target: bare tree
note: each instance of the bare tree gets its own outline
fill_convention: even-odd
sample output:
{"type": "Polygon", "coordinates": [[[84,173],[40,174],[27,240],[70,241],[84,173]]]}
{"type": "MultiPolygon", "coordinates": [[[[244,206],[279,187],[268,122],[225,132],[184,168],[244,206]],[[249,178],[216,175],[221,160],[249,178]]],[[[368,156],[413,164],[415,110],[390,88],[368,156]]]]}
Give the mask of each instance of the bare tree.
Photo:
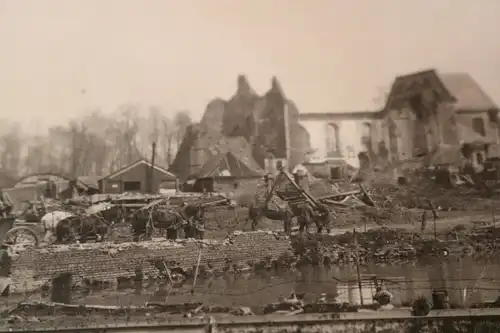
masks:
{"type": "Polygon", "coordinates": [[[39,135],[37,135],[30,138],[29,143],[24,161],[24,174],[30,174],[42,172],[49,171],[50,167],[48,162],[46,158],[46,154],[48,145],[47,144],[46,137],[39,135]]]}
{"type": "Polygon", "coordinates": [[[113,164],[112,162],[113,169],[122,167],[133,162],[142,156],[137,146],[137,135],[139,131],[138,116],[138,105],[122,105],[113,116],[117,117],[110,128],[112,136],[114,140],[113,149],[115,157],[113,164]]]}
{"type": "Polygon", "coordinates": [[[50,172],[64,173],[73,176],[96,175],[104,175],[131,163],[140,158],[149,158],[152,143],[157,142],[157,161],[163,165],[170,165],[183,138],[187,128],[192,121],[188,111],[179,111],[172,118],[167,115],[157,106],[149,106],[146,114],[140,105],[130,104],[124,104],[111,114],[106,115],[97,110],[93,110],[80,117],[74,118],[64,125],[59,125],[48,128],[47,133],[42,135],[31,135],[23,132],[20,126],[3,126],[0,130],[0,170],[14,173],[18,176],[31,173],[50,172]]]}
{"type": "Polygon", "coordinates": [[[12,124],[10,129],[5,129],[6,131],[0,134],[0,169],[11,176],[15,177],[19,176],[19,170],[21,166],[22,150],[22,136],[21,127],[17,124],[12,124]]]}

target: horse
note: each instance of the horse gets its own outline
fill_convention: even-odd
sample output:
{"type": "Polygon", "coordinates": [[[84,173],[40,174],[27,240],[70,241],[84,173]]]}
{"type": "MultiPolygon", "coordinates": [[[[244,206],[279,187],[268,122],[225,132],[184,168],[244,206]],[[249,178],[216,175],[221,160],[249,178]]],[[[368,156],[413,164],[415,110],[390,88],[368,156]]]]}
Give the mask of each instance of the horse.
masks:
{"type": "Polygon", "coordinates": [[[271,220],[278,221],[282,221],[284,225],[284,233],[289,234],[291,230],[291,226],[294,215],[287,207],[283,210],[273,210],[266,206],[259,206],[255,204],[250,204],[248,207],[248,217],[252,223],[251,226],[252,231],[255,231],[262,218],[265,217],[271,220]]]}
{"type": "Polygon", "coordinates": [[[319,203],[315,209],[311,205],[305,204],[299,205],[295,205],[292,208],[293,214],[297,217],[299,225],[299,230],[301,234],[305,231],[308,231],[310,225],[313,223],[316,225],[318,235],[322,233],[323,228],[326,228],[327,233],[330,233],[331,229],[330,223],[333,217],[331,211],[326,205],[319,203]]]}
{"type": "Polygon", "coordinates": [[[56,229],[60,222],[77,216],[72,213],[64,211],[57,211],[59,210],[44,214],[40,220],[45,232],[44,238],[44,242],[49,243],[52,236],[56,233],[56,229]]]}
{"type": "Polygon", "coordinates": [[[185,238],[189,238],[204,239],[204,225],[203,221],[205,216],[205,211],[202,205],[190,205],[184,202],[183,207],[184,207],[181,214],[183,215],[187,222],[184,227],[185,238]]]}
{"type": "Polygon", "coordinates": [[[45,235],[44,239],[47,243],[50,239],[55,233],[57,243],[61,244],[74,242],[78,239],[81,242],[85,242],[90,238],[94,238],[101,242],[109,232],[114,223],[120,221],[123,215],[122,207],[118,205],[110,205],[100,207],[101,211],[95,207],[90,207],[84,216],[79,216],[69,212],[63,211],[56,211],[45,214],[42,218],[41,222],[45,230],[45,235]]]}
{"type": "Polygon", "coordinates": [[[154,229],[167,230],[167,239],[177,239],[179,235],[179,231],[182,227],[186,238],[203,238],[203,228],[200,227],[204,215],[204,211],[202,207],[198,205],[189,205],[184,203],[181,212],[174,208],[161,206],[154,206],[149,209],[142,209],[136,212],[132,220],[132,228],[134,237],[134,241],[138,241],[141,235],[148,239],[151,238],[154,229]]]}

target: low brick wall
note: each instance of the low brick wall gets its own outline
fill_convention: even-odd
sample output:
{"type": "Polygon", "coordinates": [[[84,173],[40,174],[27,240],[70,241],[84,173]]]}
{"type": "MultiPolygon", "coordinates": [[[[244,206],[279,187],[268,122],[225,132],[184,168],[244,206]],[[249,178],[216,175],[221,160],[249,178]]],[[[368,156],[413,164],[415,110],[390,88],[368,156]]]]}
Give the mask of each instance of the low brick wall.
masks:
{"type": "Polygon", "coordinates": [[[284,236],[273,232],[258,231],[254,232],[236,233],[224,240],[199,241],[193,240],[165,241],[167,240],[117,244],[109,243],[100,243],[76,245],[62,245],[26,251],[13,260],[11,270],[11,293],[35,291],[45,285],[50,284],[52,279],[63,273],[71,273],[74,281],[94,281],[115,283],[118,277],[130,278],[136,276],[136,272],[139,268],[145,276],[158,274],[159,271],[152,262],[160,260],[166,263],[169,268],[178,267],[186,270],[196,265],[200,248],[202,248],[201,265],[211,264],[215,270],[223,269],[228,259],[235,264],[245,264],[249,262],[259,262],[267,258],[276,259],[291,248],[290,240],[284,236]]]}

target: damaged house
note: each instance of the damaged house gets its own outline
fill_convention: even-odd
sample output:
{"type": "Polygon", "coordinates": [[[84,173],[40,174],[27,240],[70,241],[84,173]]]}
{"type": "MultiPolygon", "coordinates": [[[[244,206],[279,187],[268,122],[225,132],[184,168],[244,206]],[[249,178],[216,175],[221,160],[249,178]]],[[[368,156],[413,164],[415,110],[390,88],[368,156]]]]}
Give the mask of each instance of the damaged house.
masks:
{"type": "Polygon", "coordinates": [[[400,169],[407,166],[430,165],[455,168],[465,160],[479,168],[487,160],[495,156],[494,146],[500,143],[499,130],[498,107],[469,73],[445,73],[432,69],[399,76],[395,78],[382,110],[351,112],[305,113],[300,115],[301,122],[310,133],[311,143],[315,149],[309,161],[318,171],[333,177],[337,173],[338,165],[344,161],[353,166],[363,168],[363,166],[384,168],[388,167],[400,169]]]}
{"type": "Polygon", "coordinates": [[[291,167],[306,160],[310,149],[308,132],[298,123],[299,113],[293,102],[286,98],[277,79],[273,77],[270,90],[261,97],[253,90],[244,76],[239,76],[237,82],[237,92],[227,101],[219,98],[212,100],[208,105],[200,122],[189,127],[181,144],[170,171],[178,176],[182,182],[188,181],[194,186],[195,180],[204,181],[197,187],[209,190],[224,187],[236,186],[234,179],[238,179],[238,182],[254,183],[265,173],[272,173],[282,167],[291,167]]]}
{"type": "MultiPolygon", "coordinates": [[[[499,143],[499,134],[498,107],[473,78],[468,73],[440,73],[434,70],[430,70],[397,77],[393,84],[385,107],[380,116],[381,127],[388,129],[383,133],[387,142],[392,160],[406,160],[434,153],[446,146],[461,146],[465,144],[476,146],[499,143]]],[[[475,163],[483,163],[486,158],[486,146],[472,156],[465,156],[473,158],[475,163]]]]}

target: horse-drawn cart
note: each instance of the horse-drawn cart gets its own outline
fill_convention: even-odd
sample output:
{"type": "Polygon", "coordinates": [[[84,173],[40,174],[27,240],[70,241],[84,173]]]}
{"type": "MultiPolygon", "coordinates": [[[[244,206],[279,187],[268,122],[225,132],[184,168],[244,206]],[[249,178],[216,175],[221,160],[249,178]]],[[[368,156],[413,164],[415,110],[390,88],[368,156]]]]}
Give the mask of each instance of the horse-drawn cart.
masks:
{"type": "Polygon", "coordinates": [[[343,188],[334,189],[333,186],[322,195],[318,195],[314,196],[308,191],[299,185],[300,180],[282,170],[277,176],[272,183],[266,185],[267,191],[264,203],[259,207],[250,207],[250,216],[255,226],[260,218],[265,217],[274,220],[280,220],[284,222],[285,233],[291,233],[292,218],[296,218],[301,231],[306,230],[313,222],[316,226],[317,232],[321,233],[324,228],[329,232],[332,221],[336,219],[336,210],[346,206],[358,205],[375,205],[370,196],[361,185],[349,184],[349,189],[343,188]],[[277,210],[271,210],[268,205],[274,201],[275,196],[279,198],[282,202],[286,203],[286,208],[277,210]]]}
{"type": "Polygon", "coordinates": [[[36,232],[30,227],[25,225],[16,226],[16,220],[15,216],[11,215],[12,216],[4,216],[0,218],[0,245],[3,246],[14,247],[12,246],[33,247],[38,247],[40,244],[40,239],[36,232]]]}
{"type": "Polygon", "coordinates": [[[230,205],[230,200],[222,196],[197,196],[199,197],[183,198],[180,201],[179,198],[164,197],[150,202],[137,210],[132,217],[132,227],[135,241],[143,238],[148,239],[152,237],[153,233],[158,232],[163,235],[165,232],[168,239],[178,239],[183,232],[185,238],[204,238],[205,214],[205,208],[221,205],[230,205]]]}

